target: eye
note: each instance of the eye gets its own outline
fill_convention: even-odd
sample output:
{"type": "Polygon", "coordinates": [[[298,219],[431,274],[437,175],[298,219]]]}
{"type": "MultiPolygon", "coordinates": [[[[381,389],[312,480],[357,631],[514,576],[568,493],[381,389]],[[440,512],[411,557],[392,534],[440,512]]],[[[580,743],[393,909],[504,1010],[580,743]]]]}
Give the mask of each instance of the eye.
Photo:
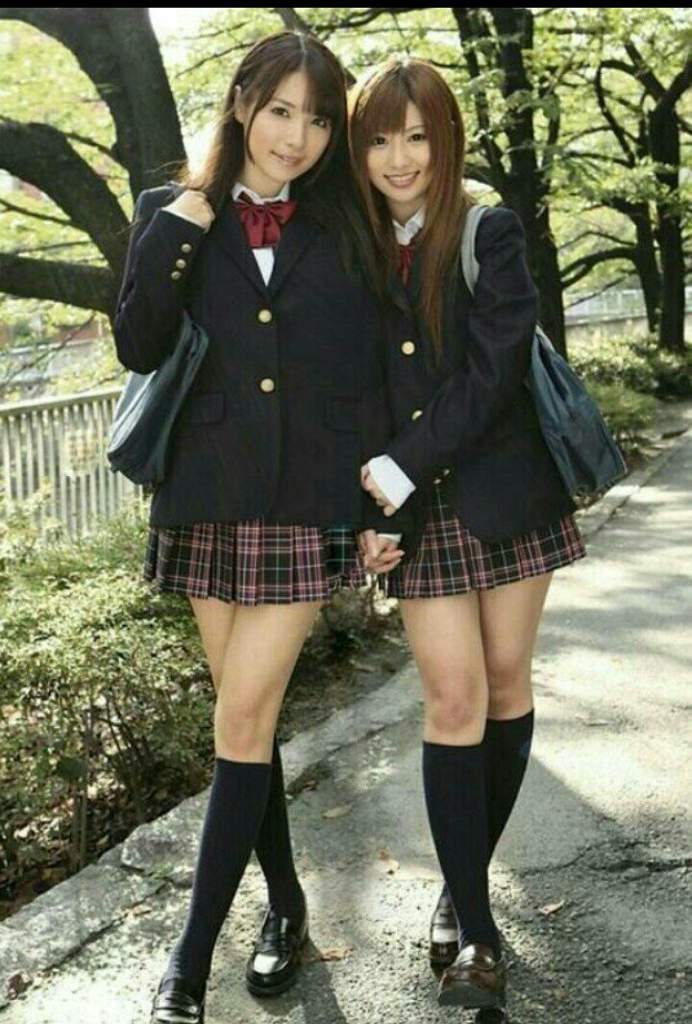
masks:
{"type": "Polygon", "coordinates": [[[414,132],[409,137],[409,141],[412,142],[424,141],[427,139],[427,135],[423,132],[414,132]]]}
{"type": "Polygon", "coordinates": [[[327,129],[331,127],[331,123],[330,119],[326,117],[318,116],[313,119],[313,123],[317,125],[322,128],[327,129]]]}
{"type": "Polygon", "coordinates": [[[288,117],[289,113],[287,108],[283,106],[279,105],[271,106],[271,112],[279,116],[287,115],[288,117]]]}
{"type": "Polygon", "coordinates": [[[370,144],[371,146],[376,147],[386,144],[386,140],[385,136],[381,135],[376,135],[371,139],[370,144]]]}

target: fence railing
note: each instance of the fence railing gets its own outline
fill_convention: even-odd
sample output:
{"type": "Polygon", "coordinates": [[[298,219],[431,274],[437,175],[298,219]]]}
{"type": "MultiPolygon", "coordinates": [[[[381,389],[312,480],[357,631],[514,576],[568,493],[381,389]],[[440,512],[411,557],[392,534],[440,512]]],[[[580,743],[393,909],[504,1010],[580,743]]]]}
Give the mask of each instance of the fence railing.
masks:
{"type": "MultiPolygon", "coordinates": [[[[569,292],[565,297],[565,320],[567,324],[590,322],[604,322],[610,320],[635,319],[647,316],[643,293],[641,289],[620,289],[606,291],[598,295],[580,299],[576,296],[570,297],[569,292]]],[[[692,287],[687,286],[685,290],[685,308],[689,310],[692,306],[692,287]]]]}
{"type": "Polygon", "coordinates": [[[23,401],[0,406],[0,508],[5,518],[45,487],[46,499],[35,504],[34,519],[42,535],[48,532],[50,525],[58,522],[75,538],[92,530],[100,519],[111,518],[126,500],[143,500],[142,489],[111,469],[105,455],[109,430],[120,388],[71,395],[23,401]]]}

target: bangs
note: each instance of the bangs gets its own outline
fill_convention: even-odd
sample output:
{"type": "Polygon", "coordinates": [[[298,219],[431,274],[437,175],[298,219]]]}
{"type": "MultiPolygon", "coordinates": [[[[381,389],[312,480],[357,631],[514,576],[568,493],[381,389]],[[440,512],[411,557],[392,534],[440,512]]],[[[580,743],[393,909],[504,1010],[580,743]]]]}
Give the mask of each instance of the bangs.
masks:
{"type": "Polygon", "coordinates": [[[303,70],[306,74],[309,84],[309,93],[308,108],[309,112],[329,119],[335,127],[341,125],[345,118],[345,80],[333,65],[327,63],[319,52],[313,50],[306,53],[296,70],[303,70]]]}
{"type": "Polygon", "coordinates": [[[403,74],[386,74],[377,77],[365,86],[359,104],[360,109],[357,119],[358,132],[365,138],[370,138],[379,133],[393,133],[405,131],[408,102],[415,102],[408,82],[403,74]]]}
{"type": "Polygon", "coordinates": [[[275,60],[270,74],[265,77],[252,99],[258,110],[270,103],[284,78],[302,70],[306,75],[308,83],[307,112],[329,119],[335,129],[341,127],[345,120],[345,80],[338,65],[325,59],[322,53],[311,48],[302,53],[298,48],[291,53],[282,55],[275,60]]]}

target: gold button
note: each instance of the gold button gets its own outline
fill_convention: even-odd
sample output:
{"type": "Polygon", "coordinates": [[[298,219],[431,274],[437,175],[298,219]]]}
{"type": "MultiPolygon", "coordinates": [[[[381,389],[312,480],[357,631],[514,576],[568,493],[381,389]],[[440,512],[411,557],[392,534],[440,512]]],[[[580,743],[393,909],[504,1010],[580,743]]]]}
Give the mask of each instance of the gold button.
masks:
{"type": "Polygon", "coordinates": [[[170,275],[172,279],[176,280],[180,278],[182,276],[180,271],[179,270],[175,270],[170,275]]]}
{"type": "Polygon", "coordinates": [[[260,387],[262,391],[266,393],[270,393],[274,391],[275,387],[274,381],[270,378],[264,378],[260,383],[260,387]]]}
{"type": "Polygon", "coordinates": [[[182,243],[181,246],[181,250],[186,253],[188,253],[192,251],[192,245],[189,243],[182,243]]]}
{"type": "Polygon", "coordinates": [[[439,477],[434,479],[434,484],[436,485],[440,485],[442,482],[442,478],[439,477]]]}
{"type": "Polygon", "coordinates": [[[187,261],[181,258],[177,259],[179,260],[176,260],[175,266],[179,268],[183,268],[187,266],[187,261]]]}
{"type": "Polygon", "coordinates": [[[448,476],[450,472],[451,472],[449,468],[444,468],[442,471],[442,475],[444,476],[448,476]]]}
{"type": "Polygon", "coordinates": [[[412,413],[411,418],[413,420],[415,420],[419,418],[422,414],[422,410],[418,409],[412,413]]]}
{"type": "Polygon", "coordinates": [[[402,343],[401,347],[401,351],[406,355],[412,355],[415,351],[415,345],[413,341],[407,340],[402,343]]]}
{"type": "Polygon", "coordinates": [[[264,324],[270,323],[273,318],[271,310],[265,308],[260,310],[257,315],[258,321],[264,324]]]}

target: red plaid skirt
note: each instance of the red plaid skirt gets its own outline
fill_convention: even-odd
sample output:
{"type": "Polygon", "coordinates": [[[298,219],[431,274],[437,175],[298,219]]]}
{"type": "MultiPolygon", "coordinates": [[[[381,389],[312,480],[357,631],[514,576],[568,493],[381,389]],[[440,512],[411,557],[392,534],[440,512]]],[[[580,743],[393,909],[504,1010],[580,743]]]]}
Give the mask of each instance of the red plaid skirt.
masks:
{"type": "Polygon", "coordinates": [[[490,543],[479,540],[465,528],[450,506],[443,501],[436,487],[428,507],[425,529],[420,546],[411,560],[405,560],[388,574],[379,575],[379,579],[389,597],[404,598],[428,598],[460,594],[475,590],[484,590],[545,573],[572,563],[587,554],[573,516],[569,514],[549,525],[500,543],[490,543]]]}
{"type": "Polygon", "coordinates": [[[198,523],[170,528],[150,527],[144,567],[144,578],[152,582],[157,591],[183,594],[189,597],[214,598],[243,605],[278,604],[324,600],[341,587],[355,589],[367,583],[367,577],[361,563],[353,530],[346,527],[323,528],[303,526],[265,524],[260,519],[233,523],[198,523]]]}

